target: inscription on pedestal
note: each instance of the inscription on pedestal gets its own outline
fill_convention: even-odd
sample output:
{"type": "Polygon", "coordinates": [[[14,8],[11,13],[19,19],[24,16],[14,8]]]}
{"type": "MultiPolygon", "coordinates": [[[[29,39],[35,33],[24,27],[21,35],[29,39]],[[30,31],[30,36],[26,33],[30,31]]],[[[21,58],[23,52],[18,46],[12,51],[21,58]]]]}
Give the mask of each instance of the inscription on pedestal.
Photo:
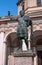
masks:
{"type": "Polygon", "coordinates": [[[32,57],[15,57],[14,60],[14,65],[32,65],[32,57]]]}
{"type": "Polygon", "coordinates": [[[30,51],[25,52],[27,51],[23,52],[21,51],[19,52],[14,52],[14,65],[32,65],[32,61],[33,53],[31,49],[30,51]]]}

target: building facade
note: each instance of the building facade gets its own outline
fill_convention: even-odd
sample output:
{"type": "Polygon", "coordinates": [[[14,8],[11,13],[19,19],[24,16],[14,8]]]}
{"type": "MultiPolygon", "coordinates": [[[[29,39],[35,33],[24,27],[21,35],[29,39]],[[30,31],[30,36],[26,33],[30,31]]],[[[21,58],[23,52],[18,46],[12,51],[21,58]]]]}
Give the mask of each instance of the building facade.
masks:
{"type": "MultiPolygon", "coordinates": [[[[21,5],[23,1],[24,1],[24,9],[28,8],[26,12],[25,12],[28,16],[29,14],[30,19],[31,18],[33,25],[33,33],[34,35],[33,42],[29,39],[31,38],[28,39],[29,45],[29,49],[31,49],[31,48],[36,50],[36,54],[34,58],[34,65],[42,65],[42,0],[20,0],[18,2],[18,16],[21,9],[22,11],[22,9],[21,5]],[[31,43],[30,44],[30,42],[31,42],[31,43]]],[[[14,50],[18,48],[18,44],[16,43],[18,43],[18,39],[16,33],[17,33],[17,29],[18,23],[17,21],[13,22],[15,21],[11,21],[9,16],[5,17],[0,18],[0,56],[1,62],[0,60],[0,65],[14,65],[14,54],[13,56],[14,50]]],[[[30,27],[28,28],[29,32],[29,36],[30,34],[30,27]]],[[[17,18],[18,17],[10,16],[13,18],[17,18]]]]}

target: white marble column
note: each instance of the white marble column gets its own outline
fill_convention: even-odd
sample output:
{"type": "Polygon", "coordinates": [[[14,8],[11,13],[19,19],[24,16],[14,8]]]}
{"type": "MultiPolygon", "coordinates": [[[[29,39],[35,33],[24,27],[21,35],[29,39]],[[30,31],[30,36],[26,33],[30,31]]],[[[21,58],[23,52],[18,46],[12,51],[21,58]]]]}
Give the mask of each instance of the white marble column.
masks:
{"type": "Polygon", "coordinates": [[[30,40],[28,40],[28,49],[31,50],[31,47],[30,40]]]}
{"type": "Polygon", "coordinates": [[[34,58],[34,65],[38,65],[38,59],[37,54],[34,58]]]}
{"type": "MultiPolygon", "coordinates": [[[[23,42],[22,47],[23,51],[26,51],[27,49],[24,38],[22,41],[23,42]]],[[[28,50],[31,50],[31,46],[30,39],[30,33],[28,36],[28,50]]]]}
{"type": "Polygon", "coordinates": [[[31,42],[30,37],[30,32],[28,32],[28,49],[30,50],[31,49],[31,45],[30,40],[31,42]]]}
{"type": "Polygon", "coordinates": [[[22,50],[25,51],[27,50],[26,43],[25,45],[25,40],[23,38],[22,42],[23,42],[22,46],[22,50]]]}
{"type": "Polygon", "coordinates": [[[0,35],[0,65],[5,65],[5,63],[6,61],[5,62],[6,58],[5,60],[6,56],[6,44],[4,42],[4,32],[1,32],[0,35]]]}
{"type": "Polygon", "coordinates": [[[6,43],[4,41],[3,46],[3,65],[6,65],[6,43]]]}

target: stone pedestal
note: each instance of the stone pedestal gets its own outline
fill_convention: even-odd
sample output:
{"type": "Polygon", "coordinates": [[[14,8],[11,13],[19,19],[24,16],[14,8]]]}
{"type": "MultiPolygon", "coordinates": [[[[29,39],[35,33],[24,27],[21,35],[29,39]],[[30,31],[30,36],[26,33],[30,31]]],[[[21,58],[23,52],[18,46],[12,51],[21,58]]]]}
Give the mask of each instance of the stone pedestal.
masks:
{"type": "Polygon", "coordinates": [[[32,50],[28,50],[30,51],[26,51],[14,52],[14,65],[32,65],[33,63],[32,62],[33,54],[32,50]]]}

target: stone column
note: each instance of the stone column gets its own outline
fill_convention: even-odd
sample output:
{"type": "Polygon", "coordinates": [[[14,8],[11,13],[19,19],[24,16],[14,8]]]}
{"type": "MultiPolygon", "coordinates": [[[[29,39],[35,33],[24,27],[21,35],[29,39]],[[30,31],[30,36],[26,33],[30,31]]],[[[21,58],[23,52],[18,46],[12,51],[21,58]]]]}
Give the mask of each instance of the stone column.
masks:
{"type": "MultiPolygon", "coordinates": [[[[31,46],[30,39],[30,33],[28,36],[29,40],[28,38],[28,50],[31,50],[31,46]]],[[[26,43],[25,45],[25,40],[23,38],[22,43],[23,41],[22,48],[23,50],[27,50],[26,43]]]]}
{"type": "Polygon", "coordinates": [[[31,45],[30,40],[31,42],[30,37],[30,31],[29,29],[28,36],[28,49],[31,50],[31,45]]]}
{"type": "Polygon", "coordinates": [[[6,65],[6,43],[4,41],[3,46],[3,65],[6,65]]]}
{"type": "Polygon", "coordinates": [[[6,61],[5,62],[6,58],[5,60],[6,56],[6,44],[4,42],[4,32],[1,32],[0,35],[0,65],[5,65],[5,63],[6,61]]]}
{"type": "Polygon", "coordinates": [[[25,40],[23,38],[22,42],[23,42],[22,46],[22,50],[25,51],[27,50],[26,43],[25,45],[25,40]]]}
{"type": "Polygon", "coordinates": [[[28,40],[28,47],[30,51],[31,49],[31,47],[30,40],[28,40]]]}
{"type": "Polygon", "coordinates": [[[41,6],[42,4],[42,0],[41,1],[41,6]]]}
{"type": "Polygon", "coordinates": [[[38,65],[38,59],[37,54],[34,58],[34,65],[38,65]]]}
{"type": "Polygon", "coordinates": [[[36,51],[37,53],[36,48],[37,47],[33,47],[32,50],[34,54],[35,55],[36,55],[36,51]]]}

